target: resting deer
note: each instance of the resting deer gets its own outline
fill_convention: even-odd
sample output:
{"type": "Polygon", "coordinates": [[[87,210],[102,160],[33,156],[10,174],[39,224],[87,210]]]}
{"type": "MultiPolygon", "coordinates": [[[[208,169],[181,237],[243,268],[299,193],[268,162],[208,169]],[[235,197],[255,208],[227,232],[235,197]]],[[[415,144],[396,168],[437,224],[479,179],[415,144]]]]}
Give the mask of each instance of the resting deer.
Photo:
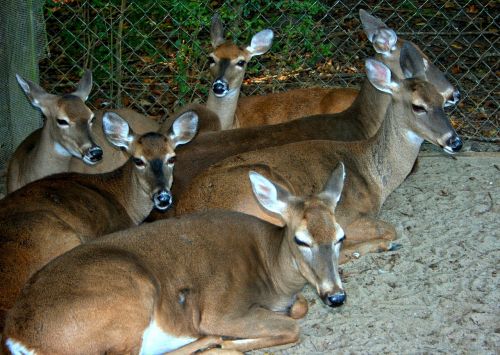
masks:
{"type": "Polygon", "coordinates": [[[326,305],[333,307],[340,306],[346,298],[338,271],[339,252],[345,236],[334,215],[334,209],[340,197],[344,178],[344,169],[341,164],[331,175],[322,192],[307,198],[298,197],[255,172],[250,172],[251,183],[256,199],[265,210],[279,216],[285,224],[283,229],[250,216],[229,211],[215,211],[147,224],[113,234],[76,248],[54,260],[32,278],[8,315],[4,336],[5,345],[15,354],[96,354],[111,353],[158,354],[178,350],[178,354],[187,354],[215,346],[242,351],[295,342],[299,339],[299,326],[295,318],[304,317],[308,304],[297,295],[306,283],[311,284],[326,305]]]}
{"type": "Polygon", "coordinates": [[[23,285],[32,274],[52,259],[76,246],[105,234],[137,225],[143,221],[153,208],[164,211],[172,204],[172,196],[170,190],[175,159],[175,148],[190,141],[196,132],[197,116],[190,111],[177,119],[168,136],[153,132],[138,136],[119,115],[109,112],[103,115],[104,131],[111,144],[126,151],[130,159],[124,166],[110,173],[95,175],[86,175],[74,173],[59,174],[35,181],[8,195],[0,201],[0,286],[0,311],[4,311],[12,306],[23,285]]]}
{"type": "Polygon", "coordinates": [[[102,148],[96,144],[91,136],[90,131],[95,121],[94,113],[86,106],[85,102],[90,92],[92,84],[92,71],[86,70],[76,89],[73,93],[60,96],[47,93],[44,89],[32,82],[16,75],[17,81],[33,106],[41,110],[45,117],[43,127],[35,131],[26,138],[15,151],[9,163],[7,174],[7,192],[14,191],[30,182],[52,174],[67,171],[73,156],[84,164],[93,165],[101,161],[103,155],[102,148]]]}
{"type": "Polygon", "coordinates": [[[425,65],[423,59],[413,46],[405,44],[401,51],[401,63],[406,79],[391,78],[391,71],[383,64],[374,60],[367,60],[366,69],[370,83],[381,93],[376,101],[370,100],[374,112],[386,107],[385,119],[377,133],[371,139],[353,142],[319,141],[305,141],[244,153],[218,163],[196,177],[178,198],[176,213],[180,214],[215,208],[230,209],[254,215],[274,223],[280,222],[268,217],[254,202],[249,189],[241,181],[249,169],[256,170],[270,176],[296,193],[313,193],[328,171],[340,161],[345,163],[348,174],[343,198],[337,210],[337,216],[340,224],[345,226],[350,241],[373,239],[372,246],[374,250],[381,248],[381,242],[394,239],[396,235],[392,226],[375,218],[388,195],[402,183],[411,169],[424,139],[443,148],[450,154],[460,149],[455,143],[460,140],[443,110],[445,100],[430,83],[425,81],[425,65]],[[410,108],[411,115],[400,113],[410,108]]]}

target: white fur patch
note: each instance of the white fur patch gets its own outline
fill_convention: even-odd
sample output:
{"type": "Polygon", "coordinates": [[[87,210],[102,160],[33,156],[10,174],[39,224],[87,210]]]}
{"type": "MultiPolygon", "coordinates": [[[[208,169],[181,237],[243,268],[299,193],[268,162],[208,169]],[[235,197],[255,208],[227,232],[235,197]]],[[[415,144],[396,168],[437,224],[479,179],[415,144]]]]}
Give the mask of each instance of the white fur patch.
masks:
{"type": "Polygon", "coordinates": [[[13,355],[36,355],[36,352],[32,350],[27,349],[24,345],[17,341],[8,338],[5,343],[9,350],[13,355]]]}
{"type": "Polygon", "coordinates": [[[70,152],[59,143],[57,142],[55,142],[54,147],[54,151],[59,155],[64,157],[68,157],[72,155],[70,152]]]}
{"type": "Polygon", "coordinates": [[[407,131],[406,134],[407,139],[408,139],[411,144],[420,145],[422,144],[424,140],[412,131],[407,131]]]}
{"type": "Polygon", "coordinates": [[[153,320],[143,333],[140,355],[146,355],[161,354],[175,350],[192,342],[198,339],[197,338],[183,337],[176,337],[169,334],[165,332],[158,326],[154,320],[153,320]]]}

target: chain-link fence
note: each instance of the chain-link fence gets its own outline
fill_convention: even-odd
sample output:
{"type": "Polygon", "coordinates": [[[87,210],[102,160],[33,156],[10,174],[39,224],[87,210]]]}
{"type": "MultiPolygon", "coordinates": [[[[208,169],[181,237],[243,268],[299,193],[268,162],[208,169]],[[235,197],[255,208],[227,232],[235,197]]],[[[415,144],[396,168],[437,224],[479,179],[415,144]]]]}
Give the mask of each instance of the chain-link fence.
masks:
{"type": "Polygon", "coordinates": [[[383,20],[403,38],[411,40],[419,46],[462,92],[462,102],[449,113],[460,134],[467,138],[498,141],[500,125],[498,110],[499,93],[498,2],[449,0],[415,1],[322,1],[306,0],[256,1],[118,0],[48,0],[45,5],[45,22],[48,44],[46,54],[40,63],[41,85],[51,92],[60,93],[70,91],[81,76],[83,66],[92,69],[94,76],[94,88],[89,102],[93,108],[116,107],[130,107],[146,114],[161,117],[184,103],[207,100],[209,87],[207,54],[211,51],[209,33],[211,17],[217,10],[226,26],[226,35],[243,46],[248,44],[253,34],[265,28],[274,29],[275,37],[273,47],[266,55],[252,60],[242,91],[244,95],[262,94],[297,87],[322,86],[358,86],[363,79],[363,61],[374,52],[360,26],[358,12],[362,7],[383,20]]]}

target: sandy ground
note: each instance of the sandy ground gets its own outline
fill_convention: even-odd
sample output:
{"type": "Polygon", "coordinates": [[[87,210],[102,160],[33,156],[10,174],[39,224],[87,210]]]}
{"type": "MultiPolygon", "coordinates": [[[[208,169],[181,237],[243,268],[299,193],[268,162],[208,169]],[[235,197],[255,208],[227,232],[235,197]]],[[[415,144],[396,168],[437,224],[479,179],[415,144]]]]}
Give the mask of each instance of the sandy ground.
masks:
{"type": "Polygon", "coordinates": [[[471,353],[491,354],[500,353],[500,295],[498,270],[500,265],[500,153],[463,153],[453,160],[439,153],[422,152],[418,171],[412,175],[389,197],[382,210],[381,217],[397,226],[401,248],[394,252],[367,255],[343,266],[344,287],[347,293],[347,303],[341,307],[333,309],[326,307],[311,289],[306,290],[305,295],[310,304],[309,314],[301,321],[301,342],[286,349],[275,348],[253,353],[298,354],[366,353],[448,353],[452,354],[471,353]]]}
{"type": "Polygon", "coordinates": [[[343,266],[344,285],[348,296],[345,306],[333,309],[326,307],[310,288],[304,292],[310,304],[310,311],[301,322],[301,341],[292,347],[267,349],[254,354],[404,353],[494,354],[500,352],[500,295],[498,270],[500,265],[500,152],[468,152],[458,155],[456,161],[440,153],[425,151],[420,154],[418,171],[407,179],[389,198],[384,205],[381,217],[397,226],[401,248],[394,252],[368,255],[343,266]]]}

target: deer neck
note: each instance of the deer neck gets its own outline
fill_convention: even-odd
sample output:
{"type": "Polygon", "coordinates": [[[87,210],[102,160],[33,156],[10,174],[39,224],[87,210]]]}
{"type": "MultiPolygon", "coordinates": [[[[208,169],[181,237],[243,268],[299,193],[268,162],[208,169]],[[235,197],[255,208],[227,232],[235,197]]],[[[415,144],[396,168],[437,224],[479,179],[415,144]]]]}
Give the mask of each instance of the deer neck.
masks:
{"type": "Polygon", "coordinates": [[[235,117],[235,113],[238,101],[240,90],[239,86],[238,88],[232,89],[223,97],[216,97],[212,90],[210,93],[207,102],[207,108],[218,115],[221,125],[221,129],[224,130],[233,128],[235,117]]]}
{"type": "Polygon", "coordinates": [[[46,125],[41,131],[40,138],[36,144],[32,151],[31,158],[34,166],[41,169],[44,173],[40,177],[57,173],[68,171],[72,157],[71,153],[66,150],[60,143],[54,141],[50,133],[50,127],[46,125]]]}
{"type": "Polygon", "coordinates": [[[423,140],[407,129],[403,123],[408,114],[402,110],[402,104],[392,101],[389,106],[383,123],[373,140],[367,153],[372,157],[375,180],[380,184],[382,193],[381,200],[381,204],[384,202],[388,195],[398,187],[410,173],[419,152],[423,140]]]}
{"type": "Polygon", "coordinates": [[[365,139],[367,139],[374,136],[378,131],[384,121],[391,99],[390,95],[388,95],[374,88],[367,78],[365,80],[360,91],[352,105],[345,111],[342,114],[361,134],[365,139]]]}
{"type": "Polygon", "coordinates": [[[134,167],[130,160],[115,171],[101,175],[102,189],[110,193],[124,209],[134,224],[138,226],[150,214],[154,206],[151,196],[150,189],[146,183],[141,178],[134,167]]]}

